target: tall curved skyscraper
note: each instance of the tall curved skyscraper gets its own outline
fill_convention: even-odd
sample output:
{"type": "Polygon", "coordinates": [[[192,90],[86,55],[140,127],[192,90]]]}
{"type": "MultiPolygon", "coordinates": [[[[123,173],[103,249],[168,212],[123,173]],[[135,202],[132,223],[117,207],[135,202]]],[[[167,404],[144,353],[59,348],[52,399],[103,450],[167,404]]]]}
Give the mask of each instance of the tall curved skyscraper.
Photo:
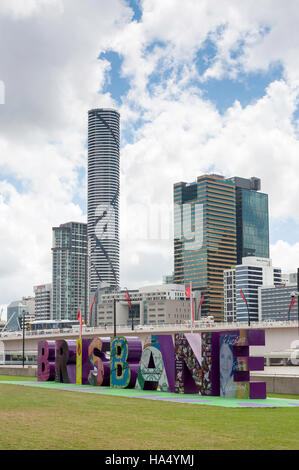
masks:
{"type": "Polygon", "coordinates": [[[114,287],[119,287],[119,183],[120,169],[119,146],[119,127],[120,115],[115,109],[99,109],[88,110],[88,232],[90,283],[89,288],[91,293],[95,292],[101,283],[105,282],[114,287]]]}

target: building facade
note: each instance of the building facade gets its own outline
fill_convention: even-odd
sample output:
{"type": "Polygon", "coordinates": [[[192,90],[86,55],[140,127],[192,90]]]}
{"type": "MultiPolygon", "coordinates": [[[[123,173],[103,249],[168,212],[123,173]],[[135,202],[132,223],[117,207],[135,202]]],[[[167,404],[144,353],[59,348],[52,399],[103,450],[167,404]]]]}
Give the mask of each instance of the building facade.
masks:
{"type": "Polygon", "coordinates": [[[236,294],[235,275],[236,271],[234,267],[233,269],[224,270],[224,322],[237,322],[236,311],[236,294]]]}
{"type": "Polygon", "coordinates": [[[130,290],[129,293],[131,305],[131,311],[126,298],[126,291],[118,292],[102,295],[101,301],[98,305],[98,326],[112,325],[114,321],[114,302],[115,300],[116,318],[117,325],[121,325],[132,326],[132,315],[134,325],[147,325],[164,323],[169,324],[190,322],[191,316],[191,309],[190,300],[186,298],[184,285],[168,284],[143,287],[137,290],[130,290]]]}
{"type": "Polygon", "coordinates": [[[270,259],[251,257],[244,257],[242,265],[237,265],[235,269],[236,302],[236,320],[242,322],[248,322],[248,316],[250,316],[250,321],[259,321],[258,288],[262,286],[273,286],[280,285],[282,281],[281,276],[281,269],[273,267],[270,259]],[[240,292],[242,290],[247,302],[248,308],[245,303],[240,292]]]}
{"type": "Polygon", "coordinates": [[[290,311],[291,301],[292,303],[293,295],[297,290],[297,284],[293,284],[286,285],[282,284],[280,285],[264,287],[259,287],[258,291],[259,313],[259,321],[298,321],[298,297],[295,295],[295,302],[290,311]]]}
{"type": "Polygon", "coordinates": [[[236,190],[236,218],[237,240],[237,263],[242,264],[242,258],[252,256],[262,258],[269,258],[269,226],[268,203],[268,195],[260,192],[261,184],[261,179],[253,177],[249,179],[234,177],[230,179],[234,182],[236,190]]]}
{"type": "Polygon", "coordinates": [[[173,274],[164,275],[163,278],[163,284],[173,284],[174,282],[174,274],[172,273],[173,274]]]}
{"type": "Polygon", "coordinates": [[[93,109],[88,112],[88,234],[89,268],[90,277],[89,281],[90,295],[90,300],[103,281],[113,287],[118,288],[119,284],[119,193],[120,163],[119,148],[120,132],[119,128],[120,120],[119,112],[112,109],[93,109]]]}
{"type": "Polygon", "coordinates": [[[87,251],[87,225],[83,223],[74,222],[70,222],[53,228],[52,269],[52,319],[57,320],[77,320],[78,310],[80,308],[83,318],[87,316],[88,295],[87,272],[88,268],[87,251]]]}
{"type": "Polygon", "coordinates": [[[224,306],[223,271],[236,265],[237,260],[236,243],[236,198],[234,182],[219,175],[204,175],[197,178],[196,182],[188,184],[183,182],[174,184],[174,282],[180,284],[187,284],[192,283],[192,289],[201,291],[204,299],[201,309],[202,316],[213,316],[215,321],[224,321],[224,306]]]}
{"type": "Polygon", "coordinates": [[[17,331],[21,329],[22,327],[23,322],[23,318],[25,318],[25,324],[28,318],[28,314],[29,310],[27,305],[21,301],[13,301],[8,305],[7,310],[7,328],[6,326],[7,331],[17,331]]]}
{"type": "Polygon", "coordinates": [[[47,320],[51,320],[51,314],[52,292],[52,284],[42,284],[44,285],[34,286],[35,300],[35,319],[38,321],[47,320]]]}

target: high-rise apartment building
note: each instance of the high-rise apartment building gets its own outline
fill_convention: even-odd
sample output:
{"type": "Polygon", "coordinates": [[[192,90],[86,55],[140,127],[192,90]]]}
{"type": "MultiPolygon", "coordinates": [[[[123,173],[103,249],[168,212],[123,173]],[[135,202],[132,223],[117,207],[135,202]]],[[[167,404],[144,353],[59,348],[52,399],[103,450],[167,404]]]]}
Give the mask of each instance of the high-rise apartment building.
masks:
{"type": "Polygon", "coordinates": [[[83,316],[87,321],[87,303],[88,299],[87,268],[87,225],[83,223],[69,222],[53,228],[53,244],[52,253],[53,257],[52,274],[52,287],[53,291],[52,300],[52,318],[55,320],[77,320],[78,311],[79,307],[83,316]]]}
{"type": "Polygon", "coordinates": [[[237,263],[241,265],[243,257],[253,256],[263,258],[269,258],[269,226],[268,203],[268,195],[260,192],[261,186],[261,179],[254,177],[247,179],[238,177],[234,177],[230,179],[235,183],[236,193],[236,216],[237,238],[237,263]]]}
{"type": "Polygon", "coordinates": [[[52,284],[44,284],[42,285],[34,286],[35,300],[35,319],[38,321],[47,320],[51,320],[51,308],[52,288],[52,284]]]}
{"type": "Polygon", "coordinates": [[[88,246],[89,254],[90,290],[91,294],[97,290],[101,283],[107,283],[112,287],[118,288],[119,282],[119,180],[120,174],[119,141],[119,125],[120,117],[118,111],[111,109],[93,109],[88,112],[88,246]]]}
{"type": "Polygon", "coordinates": [[[211,315],[217,321],[223,320],[224,312],[223,271],[235,265],[237,260],[236,245],[236,209],[235,186],[234,182],[219,175],[204,175],[197,178],[196,182],[188,184],[183,182],[174,184],[174,282],[180,284],[187,284],[192,283],[192,289],[201,291],[204,299],[201,309],[202,316],[211,315]]]}

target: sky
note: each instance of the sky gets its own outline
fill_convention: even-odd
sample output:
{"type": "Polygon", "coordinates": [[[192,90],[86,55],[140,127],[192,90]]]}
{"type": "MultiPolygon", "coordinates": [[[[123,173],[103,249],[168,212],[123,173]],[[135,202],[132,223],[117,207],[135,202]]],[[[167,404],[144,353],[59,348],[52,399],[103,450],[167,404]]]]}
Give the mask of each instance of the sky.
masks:
{"type": "Polygon", "coordinates": [[[262,191],[269,195],[271,256],[273,264],[288,272],[295,271],[299,265],[299,209],[297,201],[299,190],[299,113],[298,102],[299,80],[299,5],[297,0],[262,0],[221,0],[99,0],[0,0],[0,306],[33,294],[33,286],[51,281],[51,265],[52,227],[71,221],[86,222],[87,118],[88,108],[103,107],[117,108],[121,116],[120,281],[122,287],[135,288],[143,285],[161,283],[163,275],[173,272],[172,211],[173,184],[180,181],[192,182],[203,173],[216,173],[228,177],[261,177],[262,191]]]}

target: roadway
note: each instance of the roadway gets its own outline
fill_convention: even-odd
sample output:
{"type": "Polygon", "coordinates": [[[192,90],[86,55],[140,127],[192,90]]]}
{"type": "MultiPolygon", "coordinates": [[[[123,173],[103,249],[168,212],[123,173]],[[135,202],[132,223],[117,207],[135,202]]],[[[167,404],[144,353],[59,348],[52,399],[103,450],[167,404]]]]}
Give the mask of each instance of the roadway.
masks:
{"type": "MultiPolygon", "coordinates": [[[[245,323],[219,323],[197,322],[193,330],[194,333],[213,331],[220,331],[242,329],[265,329],[266,345],[263,347],[251,347],[251,355],[264,355],[271,352],[288,350],[295,347],[299,348],[298,322],[294,321],[286,322],[252,322],[249,328],[245,323]]],[[[138,326],[132,331],[131,327],[122,325],[117,325],[117,336],[135,336],[139,337],[143,344],[149,342],[151,334],[171,334],[173,337],[175,333],[191,333],[190,324],[161,324],[157,325],[148,325],[138,326]]],[[[38,342],[42,340],[77,339],[79,335],[79,328],[71,330],[50,330],[46,331],[42,334],[36,334],[36,332],[25,331],[25,351],[37,351],[38,342]]],[[[23,340],[21,331],[16,332],[7,332],[0,334],[0,354],[6,352],[21,352],[23,340]]],[[[103,327],[87,327],[83,326],[82,338],[106,337],[115,335],[113,326],[103,327]]]]}

